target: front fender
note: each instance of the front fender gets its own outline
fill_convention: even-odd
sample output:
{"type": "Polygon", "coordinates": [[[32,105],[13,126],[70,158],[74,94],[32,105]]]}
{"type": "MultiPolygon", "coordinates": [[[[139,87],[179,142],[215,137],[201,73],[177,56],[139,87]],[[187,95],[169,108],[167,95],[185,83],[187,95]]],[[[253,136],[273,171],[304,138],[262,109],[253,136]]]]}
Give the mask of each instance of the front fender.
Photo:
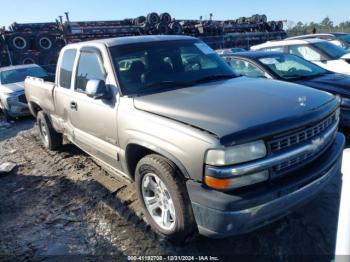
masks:
{"type": "MultiPolygon", "coordinates": [[[[185,177],[189,179],[190,177],[188,172],[186,168],[178,158],[174,156],[174,155],[163,148],[156,144],[153,144],[144,140],[138,139],[129,139],[127,144],[129,145],[133,144],[141,146],[148,149],[165,157],[173,162],[180,170],[185,177]]],[[[125,158],[127,157],[125,156],[124,156],[125,158]]]]}

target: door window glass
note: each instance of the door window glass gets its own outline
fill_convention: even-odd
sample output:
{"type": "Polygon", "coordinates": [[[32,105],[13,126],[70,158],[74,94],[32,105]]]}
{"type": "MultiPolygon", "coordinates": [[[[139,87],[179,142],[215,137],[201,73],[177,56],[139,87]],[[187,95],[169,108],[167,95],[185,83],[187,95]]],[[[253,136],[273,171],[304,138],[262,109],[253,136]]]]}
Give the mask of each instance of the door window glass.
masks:
{"type": "Polygon", "coordinates": [[[105,74],[102,66],[102,62],[100,57],[98,54],[91,52],[82,52],[80,56],[80,57],[77,69],[76,80],[75,89],[79,92],[85,92],[86,86],[88,81],[91,80],[105,80],[105,74]]]}
{"type": "Polygon", "coordinates": [[[64,52],[61,64],[60,73],[59,86],[65,88],[69,89],[71,85],[72,72],[75,58],[76,54],[76,50],[73,49],[69,49],[64,52]]]}

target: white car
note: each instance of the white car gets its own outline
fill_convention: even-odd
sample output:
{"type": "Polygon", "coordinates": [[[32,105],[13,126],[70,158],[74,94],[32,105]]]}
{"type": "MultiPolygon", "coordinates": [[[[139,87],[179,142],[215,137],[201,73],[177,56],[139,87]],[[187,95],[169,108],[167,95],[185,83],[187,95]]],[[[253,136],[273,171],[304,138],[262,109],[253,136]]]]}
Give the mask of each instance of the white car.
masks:
{"type": "Polygon", "coordinates": [[[298,40],[307,39],[311,39],[316,38],[320,39],[325,40],[332,43],[345,49],[350,49],[350,34],[338,32],[336,33],[323,33],[315,34],[301,35],[287,38],[284,40],[295,40],[300,39],[298,40]]]}
{"type": "Polygon", "coordinates": [[[33,64],[29,64],[27,65],[11,66],[0,68],[0,108],[3,112],[6,118],[13,117],[17,117],[31,114],[30,113],[28,107],[26,98],[24,92],[24,81],[27,76],[31,76],[47,78],[49,76],[44,69],[37,65],[33,64]]]}
{"type": "Polygon", "coordinates": [[[291,40],[273,41],[251,47],[251,50],[256,51],[260,50],[263,51],[276,51],[288,53],[292,54],[297,55],[318,65],[330,71],[346,74],[350,75],[350,53],[344,49],[327,41],[315,38],[316,39],[291,40]]]}

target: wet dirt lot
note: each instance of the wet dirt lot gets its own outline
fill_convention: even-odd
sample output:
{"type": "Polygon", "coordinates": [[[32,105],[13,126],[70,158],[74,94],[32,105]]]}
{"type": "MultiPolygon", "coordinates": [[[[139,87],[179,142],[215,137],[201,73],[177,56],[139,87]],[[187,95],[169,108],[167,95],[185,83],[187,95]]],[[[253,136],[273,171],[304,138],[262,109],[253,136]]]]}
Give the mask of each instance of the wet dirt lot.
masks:
{"type": "Polygon", "coordinates": [[[273,261],[294,261],[295,256],[307,255],[307,261],[330,261],[329,257],[310,257],[316,255],[330,255],[334,254],[339,200],[340,176],[332,181],[316,199],[281,220],[254,232],[242,236],[216,240],[199,237],[192,243],[181,246],[175,246],[158,238],[143,221],[141,212],[132,184],[114,178],[104,171],[88,156],[73,145],[66,144],[60,152],[48,152],[40,143],[37,131],[31,118],[17,120],[10,128],[0,125],[0,164],[10,160],[18,165],[10,174],[0,175],[0,260],[20,260],[65,259],[88,257],[103,260],[121,259],[126,261],[128,255],[200,255],[223,256],[222,259],[231,260],[232,256],[239,256],[244,259],[246,255],[255,255],[260,258],[269,258],[273,261]]]}

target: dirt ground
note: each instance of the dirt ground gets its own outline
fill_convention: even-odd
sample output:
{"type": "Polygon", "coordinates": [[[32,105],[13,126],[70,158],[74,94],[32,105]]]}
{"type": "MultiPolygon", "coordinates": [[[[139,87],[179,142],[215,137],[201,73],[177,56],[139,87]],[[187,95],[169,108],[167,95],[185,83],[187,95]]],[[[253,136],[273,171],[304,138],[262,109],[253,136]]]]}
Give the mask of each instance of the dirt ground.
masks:
{"type": "Polygon", "coordinates": [[[0,164],[7,161],[15,162],[19,166],[9,174],[0,175],[0,260],[66,260],[86,258],[105,260],[127,260],[128,255],[194,255],[219,256],[224,260],[233,260],[232,256],[245,260],[247,254],[273,261],[289,261],[301,255],[307,256],[305,261],[329,261],[334,252],[339,201],[340,176],[332,181],[316,199],[283,219],[256,231],[242,236],[216,240],[199,237],[192,243],[182,246],[175,246],[158,238],[143,221],[143,216],[136,198],[133,185],[114,178],[104,171],[88,156],[73,145],[66,144],[60,152],[50,152],[43,148],[39,140],[37,130],[31,117],[13,122],[11,127],[5,127],[0,123],[0,164]]]}

